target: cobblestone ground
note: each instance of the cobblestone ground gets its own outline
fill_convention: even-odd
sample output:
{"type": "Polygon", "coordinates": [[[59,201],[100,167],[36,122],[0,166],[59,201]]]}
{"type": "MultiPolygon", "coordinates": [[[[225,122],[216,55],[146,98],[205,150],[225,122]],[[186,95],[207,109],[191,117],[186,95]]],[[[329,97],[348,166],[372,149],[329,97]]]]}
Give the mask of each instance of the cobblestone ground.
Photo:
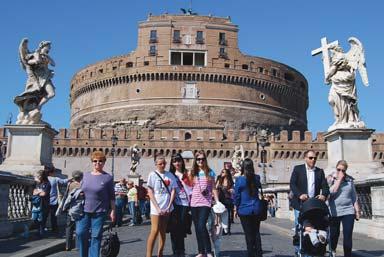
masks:
{"type": "MultiPolygon", "coordinates": [[[[118,256],[125,257],[129,256],[136,257],[140,257],[145,256],[146,242],[150,227],[150,225],[147,221],[145,224],[133,227],[124,226],[117,229],[121,244],[120,252],[118,256]]],[[[292,256],[293,249],[291,243],[291,238],[285,234],[275,230],[267,225],[261,226],[262,246],[264,252],[263,256],[268,257],[272,256],[279,257],[285,257],[292,256]]],[[[222,237],[221,257],[246,257],[246,247],[244,235],[238,219],[232,228],[232,235],[222,237]]],[[[197,243],[194,233],[186,238],[186,252],[188,256],[195,256],[197,253],[197,243]]],[[[67,257],[78,256],[78,251],[72,251],[70,252],[60,252],[49,256],[52,257],[67,257]]],[[[171,244],[169,236],[167,234],[166,248],[165,246],[164,256],[168,257],[172,256],[171,244]]],[[[154,257],[156,252],[156,248],[155,246],[154,257]]]]}

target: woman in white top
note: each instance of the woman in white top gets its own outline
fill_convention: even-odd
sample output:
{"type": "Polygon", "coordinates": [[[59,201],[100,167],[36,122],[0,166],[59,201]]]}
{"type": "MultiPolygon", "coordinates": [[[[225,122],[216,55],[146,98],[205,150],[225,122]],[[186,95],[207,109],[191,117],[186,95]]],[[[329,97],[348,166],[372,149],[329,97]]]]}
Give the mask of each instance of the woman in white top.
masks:
{"type": "Polygon", "coordinates": [[[175,257],[185,257],[185,248],[184,239],[187,235],[188,225],[190,230],[190,223],[186,219],[189,211],[191,188],[187,185],[188,181],[188,173],[185,167],[185,164],[182,156],[178,153],[171,157],[170,172],[174,175],[177,185],[175,190],[176,194],[175,195],[174,210],[172,214],[172,218],[175,219],[175,223],[174,229],[170,231],[171,237],[172,247],[173,253],[175,257]]]}
{"type": "Polygon", "coordinates": [[[166,235],[166,229],[169,216],[170,213],[173,209],[172,203],[175,197],[175,190],[176,184],[174,176],[170,172],[165,170],[166,162],[165,158],[162,156],[157,156],[155,159],[156,170],[150,173],[147,181],[148,189],[148,194],[150,199],[151,223],[151,230],[147,240],[147,246],[146,257],[151,257],[156,239],[160,233],[160,237],[158,247],[158,257],[163,257],[163,250],[165,245],[166,235]]]}

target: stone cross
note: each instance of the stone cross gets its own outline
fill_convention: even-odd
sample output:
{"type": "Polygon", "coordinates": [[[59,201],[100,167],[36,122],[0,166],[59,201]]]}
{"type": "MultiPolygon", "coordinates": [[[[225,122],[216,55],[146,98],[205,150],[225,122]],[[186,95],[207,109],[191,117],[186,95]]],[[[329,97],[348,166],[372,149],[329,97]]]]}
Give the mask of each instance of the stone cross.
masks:
{"type": "Polygon", "coordinates": [[[328,50],[333,47],[339,45],[338,41],[337,40],[332,42],[328,44],[327,42],[327,38],[325,37],[324,36],[321,40],[321,47],[311,51],[311,55],[314,56],[319,54],[322,53],[323,57],[322,56],[323,62],[324,71],[325,79],[327,76],[329,71],[330,63],[330,58],[328,50]]]}

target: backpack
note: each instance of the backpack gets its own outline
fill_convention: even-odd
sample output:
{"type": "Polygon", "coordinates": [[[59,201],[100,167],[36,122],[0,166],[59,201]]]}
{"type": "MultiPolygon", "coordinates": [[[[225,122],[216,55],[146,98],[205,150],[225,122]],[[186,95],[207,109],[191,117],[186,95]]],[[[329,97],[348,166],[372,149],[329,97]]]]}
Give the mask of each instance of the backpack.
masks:
{"type": "Polygon", "coordinates": [[[111,225],[108,230],[108,234],[106,237],[103,241],[101,247],[101,256],[104,257],[117,257],[118,254],[120,249],[120,242],[118,237],[117,232],[113,232],[112,227],[112,225],[111,225]]]}

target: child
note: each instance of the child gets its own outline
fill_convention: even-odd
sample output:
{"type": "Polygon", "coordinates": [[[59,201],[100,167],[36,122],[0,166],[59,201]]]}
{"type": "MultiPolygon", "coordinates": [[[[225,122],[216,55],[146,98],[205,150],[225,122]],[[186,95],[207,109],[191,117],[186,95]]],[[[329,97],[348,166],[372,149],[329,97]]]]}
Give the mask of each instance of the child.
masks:
{"type": "Polygon", "coordinates": [[[226,232],[228,231],[228,212],[226,208],[222,203],[219,202],[214,205],[208,218],[208,220],[207,225],[210,236],[212,243],[214,246],[214,251],[215,257],[219,257],[220,255],[221,242],[223,231],[226,232]]]}

